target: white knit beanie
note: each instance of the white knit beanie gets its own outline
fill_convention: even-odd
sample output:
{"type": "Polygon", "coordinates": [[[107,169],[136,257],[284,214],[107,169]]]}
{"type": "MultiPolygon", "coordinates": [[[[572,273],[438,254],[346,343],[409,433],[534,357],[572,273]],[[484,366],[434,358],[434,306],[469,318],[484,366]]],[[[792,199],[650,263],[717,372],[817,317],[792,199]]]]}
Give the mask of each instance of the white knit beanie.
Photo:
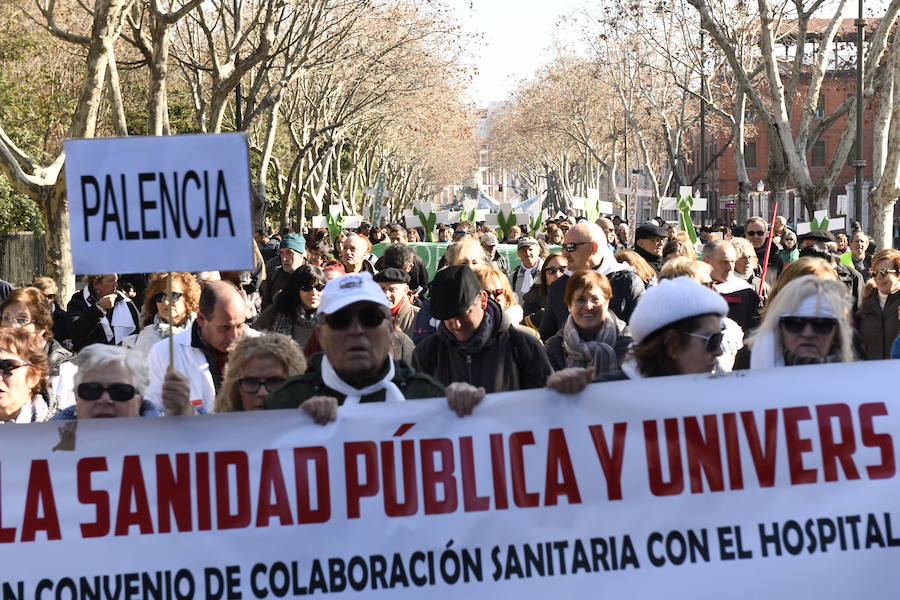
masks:
{"type": "Polygon", "coordinates": [[[679,277],[674,279],[661,281],[657,286],[649,288],[640,298],[629,323],[634,343],[639,344],[654,332],[666,326],[684,319],[706,314],[717,314],[723,317],[728,314],[728,305],[719,294],[688,277],[679,277]]]}

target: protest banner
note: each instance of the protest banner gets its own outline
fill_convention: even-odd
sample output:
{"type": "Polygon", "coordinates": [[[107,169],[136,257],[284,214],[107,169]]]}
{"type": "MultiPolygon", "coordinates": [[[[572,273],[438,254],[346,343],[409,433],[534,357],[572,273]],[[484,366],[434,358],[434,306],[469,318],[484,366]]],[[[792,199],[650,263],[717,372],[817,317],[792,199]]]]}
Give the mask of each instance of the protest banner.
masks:
{"type": "Polygon", "coordinates": [[[67,190],[71,219],[71,245],[74,270],[83,274],[218,270],[240,270],[252,268],[252,224],[247,142],[245,133],[222,134],[65,140],[67,190]]]}
{"type": "MultiPolygon", "coordinates": [[[[415,249],[417,254],[425,263],[429,278],[433,278],[438,269],[440,261],[450,243],[438,242],[434,243],[428,242],[415,242],[406,244],[415,249]]],[[[516,244],[499,244],[494,248],[505,257],[509,265],[510,273],[521,263],[518,253],[516,244]]],[[[373,245],[372,253],[381,258],[390,243],[383,242],[373,245]]],[[[561,252],[561,246],[549,246],[548,252],[561,252]]]]}
{"type": "Polygon", "coordinates": [[[563,396],[543,389],[490,395],[468,418],[457,418],[442,399],[342,407],[336,423],[316,427],[302,411],[267,411],[199,417],[105,420],[4,427],[0,439],[0,583],[4,598],[275,598],[322,594],[400,598],[633,598],[894,598],[900,586],[900,482],[896,467],[900,417],[885,393],[896,367],[888,361],[772,369],[715,377],[698,375],[595,384],[578,396],[563,396]]]}

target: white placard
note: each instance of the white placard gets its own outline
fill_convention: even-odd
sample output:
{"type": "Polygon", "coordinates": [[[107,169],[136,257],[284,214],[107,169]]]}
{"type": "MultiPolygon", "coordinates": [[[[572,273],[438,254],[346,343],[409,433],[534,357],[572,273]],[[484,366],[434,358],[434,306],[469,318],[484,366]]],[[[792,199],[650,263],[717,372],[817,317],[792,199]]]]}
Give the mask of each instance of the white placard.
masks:
{"type": "Polygon", "coordinates": [[[312,227],[318,229],[327,228],[327,220],[325,216],[318,216],[312,216],[312,227]]]}
{"type": "Polygon", "coordinates": [[[437,213],[436,223],[441,224],[450,225],[458,223],[460,220],[461,211],[441,211],[437,213]]]}
{"type": "Polygon", "coordinates": [[[405,215],[405,219],[406,227],[408,228],[423,227],[421,220],[417,216],[413,215],[405,215]]]}
{"type": "MultiPolygon", "coordinates": [[[[660,210],[679,210],[677,203],[678,198],[668,197],[662,197],[660,200],[660,210]]],[[[705,212],[707,209],[707,198],[693,198],[693,204],[690,212],[705,212]]]]}
{"type": "Polygon", "coordinates": [[[363,221],[363,216],[354,215],[352,216],[345,216],[343,223],[342,228],[347,230],[352,229],[357,229],[361,225],[363,221]]]}
{"type": "Polygon", "coordinates": [[[596,204],[598,205],[598,209],[601,214],[613,214],[614,210],[613,203],[606,201],[600,201],[596,204]]]}
{"type": "Polygon", "coordinates": [[[679,197],[689,197],[693,196],[693,188],[690,186],[679,186],[679,197]]]}
{"type": "Polygon", "coordinates": [[[573,209],[580,210],[584,210],[586,199],[583,197],[571,196],[571,203],[573,209]]]}
{"type": "Polygon", "coordinates": [[[245,133],[65,140],[66,180],[70,212],[72,257],[75,272],[85,274],[217,270],[240,270],[252,268],[252,221],[247,142],[245,133]]]}
{"type": "Polygon", "coordinates": [[[332,217],[336,217],[341,214],[341,205],[339,204],[331,204],[329,207],[329,213],[332,217]]]}

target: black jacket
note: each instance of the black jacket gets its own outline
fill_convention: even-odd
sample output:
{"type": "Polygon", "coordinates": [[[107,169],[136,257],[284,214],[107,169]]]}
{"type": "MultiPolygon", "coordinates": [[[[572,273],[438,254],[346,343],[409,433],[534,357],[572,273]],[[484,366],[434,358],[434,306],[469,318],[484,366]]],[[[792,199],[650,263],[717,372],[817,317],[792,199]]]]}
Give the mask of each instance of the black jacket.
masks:
{"type": "Polygon", "coordinates": [[[472,339],[464,343],[458,342],[442,324],[435,334],[421,341],[416,347],[413,357],[413,366],[419,371],[430,374],[443,384],[448,385],[453,382],[463,382],[482,387],[489,393],[543,387],[552,369],[542,345],[536,337],[521,328],[514,326],[494,301],[490,299],[487,310],[491,312],[491,328],[486,330],[487,322],[483,321],[481,326],[472,339]]]}
{"type": "MultiPolygon", "coordinates": [[[[67,318],[73,345],[73,351],[77,353],[86,346],[96,343],[107,344],[114,344],[114,341],[107,340],[106,334],[100,322],[106,314],[96,306],[96,301],[92,295],[87,302],[83,295],[83,290],[79,290],[74,293],[67,306],[67,318]]],[[[135,305],[121,293],[117,293],[115,304],[110,310],[109,315],[122,302],[126,302],[136,330],[139,329],[139,316],[135,305]]]]}
{"type": "MultiPolygon", "coordinates": [[[[778,249],[775,244],[770,242],[770,251],[768,263],[768,268],[766,274],[766,282],[771,286],[773,286],[778,277],[784,269],[784,262],[778,252],[778,249]]],[[[755,250],[758,258],[760,273],[761,276],[762,266],[765,260],[766,246],[764,245],[755,250]]]]}
{"type": "Polygon", "coordinates": [[[649,264],[656,272],[658,274],[662,266],[663,259],[659,256],[650,253],[638,246],[634,246],[633,251],[635,252],[649,264]]]}
{"type": "Polygon", "coordinates": [[[858,328],[863,349],[863,357],[867,360],[877,360],[890,358],[892,343],[900,333],[900,320],[898,320],[898,309],[900,309],[900,292],[890,294],[887,298],[884,309],[881,308],[877,291],[873,291],[870,296],[862,302],[862,306],[857,314],[858,328]]]}
{"type": "MultiPolygon", "coordinates": [[[[627,324],[630,320],[631,315],[645,289],[645,285],[638,275],[632,270],[613,271],[607,276],[612,289],[612,296],[609,306],[610,310],[621,320],[627,324]]],[[[562,328],[568,316],[568,309],[564,301],[564,294],[569,275],[564,275],[551,284],[547,297],[547,307],[540,325],[540,331],[541,339],[548,340],[562,328]]]]}

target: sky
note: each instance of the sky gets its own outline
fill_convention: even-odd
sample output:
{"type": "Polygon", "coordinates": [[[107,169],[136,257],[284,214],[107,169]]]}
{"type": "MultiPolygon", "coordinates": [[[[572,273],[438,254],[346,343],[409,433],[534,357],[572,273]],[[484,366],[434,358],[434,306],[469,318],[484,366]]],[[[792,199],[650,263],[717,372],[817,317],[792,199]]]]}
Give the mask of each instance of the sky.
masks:
{"type": "Polygon", "coordinates": [[[556,25],[560,15],[573,12],[584,5],[584,0],[455,0],[458,16],[466,29],[481,34],[481,43],[471,49],[473,61],[479,72],[469,91],[470,98],[479,107],[486,107],[488,103],[503,101],[516,86],[517,82],[530,77],[541,65],[552,59],[551,45],[562,30],[556,25]]]}

